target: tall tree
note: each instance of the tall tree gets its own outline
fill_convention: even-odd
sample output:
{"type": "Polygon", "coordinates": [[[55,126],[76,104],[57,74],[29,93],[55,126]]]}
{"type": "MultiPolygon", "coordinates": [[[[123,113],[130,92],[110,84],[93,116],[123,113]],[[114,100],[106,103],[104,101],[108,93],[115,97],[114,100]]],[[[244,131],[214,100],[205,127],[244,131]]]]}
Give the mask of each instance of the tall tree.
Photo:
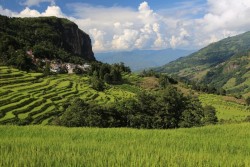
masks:
{"type": "Polygon", "coordinates": [[[205,106],[204,109],[204,114],[203,123],[206,124],[216,124],[218,121],[218,119],[216,115],[216,109],[212,106],[208,105],[210,106],[205,106]]]}

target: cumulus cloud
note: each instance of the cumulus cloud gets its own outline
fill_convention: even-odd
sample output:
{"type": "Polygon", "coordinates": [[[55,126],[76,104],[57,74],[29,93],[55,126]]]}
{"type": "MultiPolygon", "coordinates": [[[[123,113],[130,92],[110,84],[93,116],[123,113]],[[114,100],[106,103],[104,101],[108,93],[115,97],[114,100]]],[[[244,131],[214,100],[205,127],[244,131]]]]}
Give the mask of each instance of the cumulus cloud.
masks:
{"type": "Polygon", "coordinates": [[[64,15],[60,8],[61,7],[55,6],[48,6],[46,10],[45,11],[41,13],[36,10],[33,10],[28,7],[27,6],[24,10],[17,14],[18,13],[14,14],[13,15],[13,16],[20,17],[34,17],[49,16],[63,17],[66,17],[66,15],[64,15]]]}
{"type": "Polygon", "coordinates": [[[167,40],[164,36],[165,30],[161,28],[162,21],[158,16],[150,7],[147,2],[143,2],[139,5],[137,10],[117,6],[108,8],[100,6],[96,7],[85,4],[79,3],[75,4],[71,4],[69,7],[73,9],[74,11],[75,22],[84,30],[91,35],[93,41],[94,51],[113,50],[126,50],[152,48],[150,49],[165,48],[167,45],[167,40]]]}
{"type": "Polygon", "coordinates": [[[93,6],[82,3],[71,3],[66,6],[73,12],[70,16],[63,13],[59,6],[51,5],[43,12],[38,12],[30,7],[43,2],[53,3],[53,0],[28,0],[24,2],[28,6],[19,13],[13,12],[0,6],[0,14],[11,16],[26,17],[52,16],[65,17],[77,23],[80,28],[91,36],[94,51],[98,52],[120,50],[147,49],[181,48],[190,49],[198,49],[210,43],[215,42],[223,38],[241,33],[249,30],[250,22],[248,18],[250,15],[250,0],[207,0],[207,4],[197,4],[193,1],[190,3],[176,3],[179,5],[172,8],[156,11],[154,11],[146,1],[139,4],[137,9],[115,6],[111,7],[93,6]]]}
{"type": "Polygon", "coordinates": [[[18,14],[17,13],[12,11],[8,9],[4,9],[0,4],[0,14],[3,15],[11,17],[14,15],[18,14]]]}
{"type": "Polygon", "coordinates": [[[237,30],[244,30],[248,27],[250,26],[249,15],[250,17],[250,1],[246,0],[230,0],[232,1],[224,0],[217,1],[215,0],[208,0],[208,3],[210,11],[205,15],[203,20],[205,29],[206,31],[210,31],[221,30],[221,29],[225,30],[229,30],[233,31],[237,30]]]}

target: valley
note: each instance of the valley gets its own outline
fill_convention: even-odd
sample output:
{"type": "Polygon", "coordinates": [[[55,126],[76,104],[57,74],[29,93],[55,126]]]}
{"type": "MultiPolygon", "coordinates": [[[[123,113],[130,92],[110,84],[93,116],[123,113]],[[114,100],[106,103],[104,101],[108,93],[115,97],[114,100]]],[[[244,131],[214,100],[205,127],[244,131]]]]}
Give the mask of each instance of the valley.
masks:
{"type": "Polygon", "coordinates": [[[249,14],[250,4],[249,0],[227,1],[208,0],[204,1],[151,1],[152,8],[146,0],[135,7],[136,1],[81,1],[32,0],[0,1],[0,167],[11,167],[28,166],[32,167],[47,166],[59,167],[64,166],[84,166],[159,167],[246,167],[250,166],[250,48],[249,14]]]}

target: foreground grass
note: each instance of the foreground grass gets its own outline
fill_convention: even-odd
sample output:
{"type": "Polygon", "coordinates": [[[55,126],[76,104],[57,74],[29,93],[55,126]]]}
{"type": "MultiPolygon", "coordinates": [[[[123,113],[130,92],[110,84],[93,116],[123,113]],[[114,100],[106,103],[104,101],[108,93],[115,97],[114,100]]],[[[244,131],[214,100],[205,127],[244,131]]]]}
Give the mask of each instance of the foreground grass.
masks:
{"type": "Polygon", "coordinates": [[[228,167],[233,166],[250,166],[250,123],[238,124],[211,126],[201,128],[170,130],[148,130],[124,129],[73,128],[71,129],[60,127],[34,126],[21,127],[11,126],[0,126],[0,166],[94,166],[153,166],[183,166],[187,167],[202,166],[224,166],[228,167]]]}

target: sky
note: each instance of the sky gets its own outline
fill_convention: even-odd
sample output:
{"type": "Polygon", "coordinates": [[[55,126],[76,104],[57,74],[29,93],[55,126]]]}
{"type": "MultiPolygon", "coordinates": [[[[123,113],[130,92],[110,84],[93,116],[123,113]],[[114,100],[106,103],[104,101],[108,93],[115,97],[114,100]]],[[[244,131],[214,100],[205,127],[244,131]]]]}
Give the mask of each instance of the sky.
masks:
{"type": "Polygon", "coordinates": [[[79,28],[90,35],[94,52],[127,51],[139,49],[142,50],[157,50],[170,48],[179,49],[185,49],[192,50],[199,49],[209,44],[224,38],[242,33],[250,30],[250,0],[144,0],[54,0],[0,0],[0,14],[12,17],[28,17],[51,16],[55,16],[69,19],[77,24],[79,28]]]}

